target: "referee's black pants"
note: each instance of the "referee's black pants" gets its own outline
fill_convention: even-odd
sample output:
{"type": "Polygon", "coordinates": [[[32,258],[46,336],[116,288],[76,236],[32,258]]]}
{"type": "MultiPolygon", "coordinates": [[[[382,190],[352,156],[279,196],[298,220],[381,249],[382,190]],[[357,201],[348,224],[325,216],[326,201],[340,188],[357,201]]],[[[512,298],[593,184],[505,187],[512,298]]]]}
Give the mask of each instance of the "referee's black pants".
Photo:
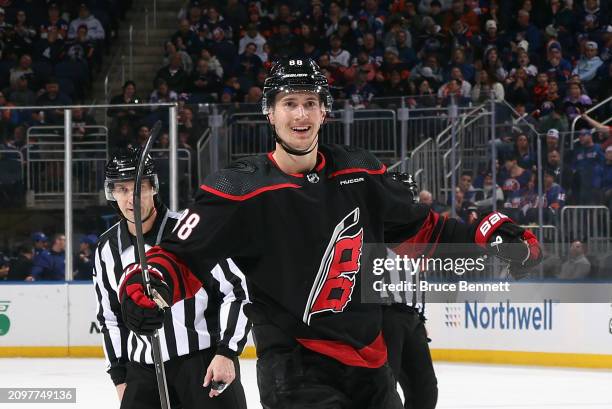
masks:
{"type": "Polygon", "coordinates": [[[394,304],[384,308],[383,334],[387,345],[388,353],[388,362],[403,391],[405,399],[404,404],[404,409],[434,409],[437,403],[438,393],[437,382],[428,345],[428,340],[423,319],[414,308],[401,304],[394,304]]]}
{"type": "MultiPolygon", "coordinates": [[[[170,401],[172,409],[195,409],[199,408],[216,409],[246,409],[246,401],[243,388],[240,381],[240,373],[238,359],[234,359],[236,378],[220,396],[209,398],[210,386],[206,388],[202,386],[207,369],[215,354],[213,349],[206,349],[186,355],[173,358],[164,363],[170,401]]],[[[160,409],[160,402],[155,371],[153,365],[144,365],[133,362],[127,362],[126,387],[121,404],[121,409],[160,409]]]]}

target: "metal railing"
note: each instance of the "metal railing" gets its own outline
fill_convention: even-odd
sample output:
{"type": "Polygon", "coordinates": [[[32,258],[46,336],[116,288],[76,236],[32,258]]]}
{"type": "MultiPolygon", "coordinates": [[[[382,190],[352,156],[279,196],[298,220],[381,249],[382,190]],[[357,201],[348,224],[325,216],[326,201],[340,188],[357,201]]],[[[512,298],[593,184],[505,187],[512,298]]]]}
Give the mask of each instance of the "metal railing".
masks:
{"type": "MultiPolygon", "coordinates": [[[[591,254],[604,253],[610,251],[610,241],[611,237],[610,232],[610,210],[605,206],[565,206],[561,211],[561,242],[568,243],[577,240],[584,241],[587,245],[591,254]]],[[[568,249],[563,247],[562,252],[565,253],[568,249]]]]}
{"type": "MultiPolygon", "coordinates": [[[[581,117],[581,115],[577,115],[572,121],[571,128],[570,127],[571,132],[570,134],[571,140],[570,145],[570,149],[573,150],[575,139],[573,136],[575,131],[575,127],[577,122],[581,117]]],[[[612,96],[610,96],[584,112],[586,115],[596,110],[600,107],[604,105],[608,102],[612,101],[612,96]]],[[[563,148],[565,144],[565,140],[561,140],[561,145],[562,149],[561,153],[563,157],[564,151],[563,153],[563,148]]],[[[612,119],[611,117],[608,121],[612,119]]]]}
{"type": "MultiPolygon", "coordinates": [[[[63,167],[65,162],[65,142],[63,126],[32,126],[27,130],[26,169],[26,187],[28,192],[29,206],[59,205],[63,203],[65,184],[63,167]]],[[[72,132],[73,136],[72,148],[73,198],[76,202],[89,199],[96,199],[103,187],[104,173],[104,165],[107,160],[108,129],[104,126],[73,126],[72,132]]]]}

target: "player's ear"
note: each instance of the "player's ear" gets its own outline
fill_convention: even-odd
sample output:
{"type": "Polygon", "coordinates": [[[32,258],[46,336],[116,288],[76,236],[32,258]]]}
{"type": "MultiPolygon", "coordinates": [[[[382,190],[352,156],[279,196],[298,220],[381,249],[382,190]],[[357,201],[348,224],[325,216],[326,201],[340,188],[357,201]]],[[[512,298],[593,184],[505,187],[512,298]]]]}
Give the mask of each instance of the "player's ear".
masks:
{"type": "Polygon", "coordinates": [[[274,109],[272,108],[273,109],[269,109],[267,116],[268,120],[271,125],[275,125],[275,120],[274,109]]]}
{"type": "Polygon", "coordinates": [[[322,115],[321,116],[321,120],[320,124],[322,125],[324,122],[326,118],[327,114],[327,110],[326,110],[324,105],[322,103],[321,105],[321,111],[322,115]]]}

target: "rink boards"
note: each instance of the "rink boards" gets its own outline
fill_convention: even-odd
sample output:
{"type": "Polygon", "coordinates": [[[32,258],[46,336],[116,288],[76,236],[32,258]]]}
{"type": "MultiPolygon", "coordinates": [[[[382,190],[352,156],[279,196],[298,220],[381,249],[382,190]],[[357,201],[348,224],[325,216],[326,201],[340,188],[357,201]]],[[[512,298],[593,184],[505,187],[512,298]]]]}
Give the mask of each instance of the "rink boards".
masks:
{"type": "MultiPolygon", "coordinates": [[[[529,303],[514,303],[510,300],[491,302],[477,302],[466,300],[453,303],[432,303],[427,305],[427,327],[434,359],[448,361],[525,364],[556,366],[612,368],[612,303],[560,303],[545,298],[540,301],[529,303]]],[[[95,294],[91,284],[40,284],[0,285],[0,356],[62,357],[69,356],[81,357],[102,356],[100,329],[95,318],[96,314],[95,294]]],[[[245,352],[245,357],[255,357],[253,343],[250,339],[245,352]]],[[[599,284],[610,287],[608,293],[612,295],[612,284],[599,284]]]]}

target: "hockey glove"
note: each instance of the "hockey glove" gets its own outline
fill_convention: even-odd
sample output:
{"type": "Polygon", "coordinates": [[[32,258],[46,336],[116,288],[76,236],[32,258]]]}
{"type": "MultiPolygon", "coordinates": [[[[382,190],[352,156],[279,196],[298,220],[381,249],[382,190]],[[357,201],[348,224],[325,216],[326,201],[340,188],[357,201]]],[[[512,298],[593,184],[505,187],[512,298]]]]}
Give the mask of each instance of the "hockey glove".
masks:
{"type": "Polygon", "coordinates": [[[539,242],[533,233],[520,227],[507,216],[498,212],[494,212],[483,218],[478,225],[475,235],[475,242],[479,245],[484,248],[487,253],[495,256],[509,263],[509,272],[517,280],[523,278],[528,274],[527,269],[539,264],[542,258],[542,253],[539,242]]]}
{"type": "Polygon", "coordinates": [[[154,268],[149,268],[150,281],[153,298],[149,298],[145,293],[142,272],[141,268],[139,264],[131,264],[124,269],[124,276],[120,286],[119,293],[123,320],[127,328],[139,335],[152,335],[155,331],[163,326],[165,311],[168,308],[171,301],[169,287],[165,282],[161,273],[154,268]]]}

